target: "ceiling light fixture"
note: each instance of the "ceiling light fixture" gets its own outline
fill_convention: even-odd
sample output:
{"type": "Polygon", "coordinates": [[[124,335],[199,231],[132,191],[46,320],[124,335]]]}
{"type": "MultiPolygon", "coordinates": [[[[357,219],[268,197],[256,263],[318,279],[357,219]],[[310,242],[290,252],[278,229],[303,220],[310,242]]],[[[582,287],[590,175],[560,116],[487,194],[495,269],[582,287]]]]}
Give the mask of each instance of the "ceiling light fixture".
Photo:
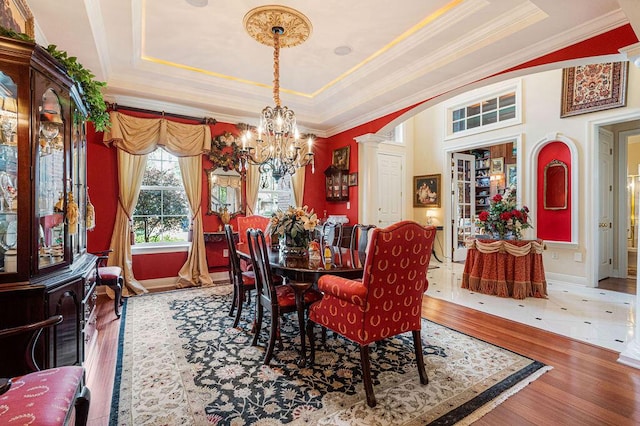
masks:
{"type": "Polygon", "coordinates": [[[243,23],[248,34],[260,43],[274,47],[274,62],[273,99],[275,107],[267,106],[262,111],[256,137],[248,130],[242,137],[242,148],[239,154],[245,168],[250,164],[259,166],[260,173],[270,173],[276,181],[288,174],[293,175],[298,168],[311,164],[314,172],[314,155],[312,151],[313,138],[309,137],[306,145],[300,138],[294,112],[286,107],[282,107],[279,94],[279,53],[281,47],[289,47],[301,44],[309,37],[312,27],[308,18],[296,10],[283,6],[262,6],[251,10],[244,16],[243,23]]]}
{"type": "Polygon", "coordinates": [[[204,7],[208,5],[208,0],[186,0],[187,3],[193,6],[198,7],[204,7]]]}
{"type": "Polygon", "coordinates": [[[349,54],[352,52],[352,48],[351,47],[346,45],[341,45],[343,46],[339,46],[334,49],[334,54],[338,55],[339,56],[344,56],[349,54]]]}

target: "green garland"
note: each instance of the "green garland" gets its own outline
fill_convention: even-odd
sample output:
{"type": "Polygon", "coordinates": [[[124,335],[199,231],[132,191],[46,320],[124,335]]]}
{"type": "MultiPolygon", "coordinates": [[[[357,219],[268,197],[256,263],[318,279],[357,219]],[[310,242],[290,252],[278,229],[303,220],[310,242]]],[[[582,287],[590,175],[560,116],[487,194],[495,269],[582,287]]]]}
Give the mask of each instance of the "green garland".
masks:
{"type": "MultiPolygon", "coordinates": [[[[95,76],[90,70],[86,69],[78,62],[76,57],[68,56],[67,52],[58,50],[56,45],[49,45],[46,49],[48,53],[52,56],[65,68],[68,75],[79,86],[79,94],[88,110],[88,120],[93,122],[96,131],[105,131],[110,125],[110,119],[101,90],[107,83],[94,80],[95,76]]],[[[22,33],[0,26],[0,36],[2,36],[24,41],[35,42],[29,35],[22,33]]]]}

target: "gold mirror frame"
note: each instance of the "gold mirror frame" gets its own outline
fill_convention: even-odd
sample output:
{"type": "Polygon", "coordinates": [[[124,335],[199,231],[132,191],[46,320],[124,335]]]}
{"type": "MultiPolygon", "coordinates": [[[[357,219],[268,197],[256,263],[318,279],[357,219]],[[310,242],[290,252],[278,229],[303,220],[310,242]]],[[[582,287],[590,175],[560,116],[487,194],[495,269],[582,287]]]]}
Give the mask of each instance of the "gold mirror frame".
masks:
{"type": "Polygon", "coordinates": [[[242,197],[242,177],[237,171],[224,171],[223,168],[212,168],[206,170],[208,185],[208,215],[215,215],[220,217],[226,224],[230,218],[240,214],[244,214],[244,201],[242,197]],[[235,190],[234,200],[219,199],[218,192],[219,182],[227,180],[227,183],[221,187],[235,190]],[[226,202],[231,200],[231,203],[226,202]]]}
{"type": "Polygon", "coordinates": [[[544,186],[543,201],[545,210],[560,210],[567,209],[568,191],[568,167],[564,162],[554,159],[545,166],[544,171],[544,186]]]}

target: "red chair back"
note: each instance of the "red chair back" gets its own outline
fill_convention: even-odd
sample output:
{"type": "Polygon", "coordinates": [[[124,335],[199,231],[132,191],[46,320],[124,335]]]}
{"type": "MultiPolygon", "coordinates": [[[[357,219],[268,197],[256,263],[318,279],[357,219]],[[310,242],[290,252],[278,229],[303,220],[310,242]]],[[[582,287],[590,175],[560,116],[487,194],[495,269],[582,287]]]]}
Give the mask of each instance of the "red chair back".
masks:
{"type": "Polygon", "coordinates": [[[367,290],[365,311],[362,336],[369,336],[374,340],[380,337],[391,336],[411,330],[420,330],[421,307],[423,293],[428,289],[427,272],[436,233],[435,227],[424,227],[413,221],[403,221],[385,228],[375,228],[372,233],[371,242],[364,266],[363,285],[367,290]]]}
{"type": "Polygon", "coordinates": [[[237,219],[239,243],[247,244],[247,229],[259,229],[264,232],[268,225],[270,221],[268,217],[257,215],[252,215],[244,217],[238,217],[237,219]]]}

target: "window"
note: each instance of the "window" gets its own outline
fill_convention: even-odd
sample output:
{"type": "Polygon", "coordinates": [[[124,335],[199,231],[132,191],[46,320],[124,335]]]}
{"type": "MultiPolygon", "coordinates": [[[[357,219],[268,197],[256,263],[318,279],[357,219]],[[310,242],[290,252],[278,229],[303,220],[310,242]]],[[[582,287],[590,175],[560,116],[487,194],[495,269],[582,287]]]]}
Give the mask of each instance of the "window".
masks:
{"type": "Polygon", "coordinates": [[[183,185],[177,158],[160,148],[148,155],[147,163],[142,182],[139,198],[133,215],[135,238],[135,243],[153,243],[184,242],[188,241],[189,217],[188,202],[183,185]]]}
{"type": "Polygon", "coordinates": [[[275,179],[269,174],[261,174],[256,209],[255,209],[257,215],[270,216],[279,209],[284,211],[290,206],[295,206],[295,201],[293,193],[293,189],[291,183],[291,176],[287,174],[276,183],[275,179]]]}
{"type": "Polygon", "coordinates": [[[447,133],[448,137],[455,137],[467,135],[520,123],[520,110],[519,106],[520,98],[520,88],[519,84],[514,87],[512,83],[510,87],[497,90],[490,94],[485,95],[472,101],[467,101],[451,106],[446,109],[447,113],[447,133]]]}

